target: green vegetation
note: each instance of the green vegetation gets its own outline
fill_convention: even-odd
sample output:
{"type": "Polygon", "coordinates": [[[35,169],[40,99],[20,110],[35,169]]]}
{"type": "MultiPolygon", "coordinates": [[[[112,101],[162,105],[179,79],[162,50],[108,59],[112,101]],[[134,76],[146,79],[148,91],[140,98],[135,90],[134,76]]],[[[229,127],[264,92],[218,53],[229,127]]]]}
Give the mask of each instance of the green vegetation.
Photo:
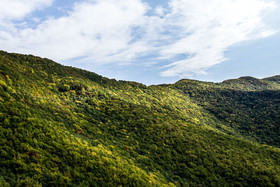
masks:
{"type": "Polygon", "coordinates": [[[257,142],[280,147],[280,89],[279,78],[277,76],[261,80],[250,77],[242,77],[236,80],[230,80],[217,84],[186,80],[182,80],[171,86],[172,87],[191,97],[193,102],[197,104],[215,116],[220,121],[227,126],[232,128],[247,138],[257,142]]]}
{"type": "Polygon", "coordinates": [[[133,82],[111,80],[90,72],[75,68],[62,66],[50,60],[28,55],[10,54],[0,50],[0,186],[200,186],[280,186],[280,148],[279,131],[280,118],[279,114],[280,80],[277,76],[261,80],[249,77],[226,81],[218,84],[187,80],[183,80],[171,85],[148,86],[133,82]]]}

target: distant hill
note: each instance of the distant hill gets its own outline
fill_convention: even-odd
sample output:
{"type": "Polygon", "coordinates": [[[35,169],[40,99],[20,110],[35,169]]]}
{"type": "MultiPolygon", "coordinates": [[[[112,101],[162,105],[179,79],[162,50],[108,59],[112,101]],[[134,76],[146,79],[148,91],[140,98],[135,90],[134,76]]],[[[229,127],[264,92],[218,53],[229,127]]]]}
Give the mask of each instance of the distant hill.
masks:
{"type": "Polygon", "coordinates": [[[263,79],[244,77],[234,80],[228,80],[221,83],[204,82],[192,80],[181,80],[174,84],[149,86],[134,82],[113,80],[76,68],[63,66],[48,59],[44,59],[30,55],[22,55],[0,51],[0,186],[280,186],[280,178],[280,76],[263,79]]]}
{"type": "Polygon", "coordinates": [[[280,141],[280,81],[278,82],[277,76],[265,79],[258,79],[251,77],[244,77],[234,80],[227,80],[221,83],[210,83],[187,80],[181,80],[173,85],[169,85],[169,87],[173,88],[190,97],[192,101],[200,106],[211,114],[228,127],[232,128],[237,132],[250,139],[257,142],[280,147],[280,141]]]}

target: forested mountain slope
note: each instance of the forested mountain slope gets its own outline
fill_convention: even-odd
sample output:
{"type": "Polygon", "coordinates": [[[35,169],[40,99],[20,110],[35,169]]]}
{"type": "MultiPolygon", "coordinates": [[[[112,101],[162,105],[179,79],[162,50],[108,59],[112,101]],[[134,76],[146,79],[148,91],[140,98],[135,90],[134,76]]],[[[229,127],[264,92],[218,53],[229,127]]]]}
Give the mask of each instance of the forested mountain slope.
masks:
{"type": "Polygon", "coordinates": [[[228,80],[221,83],[210,83],[186,80],[182,80],[169,87],[174,88],[191,97],[192,101],[201,106],[215,116],[220,121],[239,132],[243,135],[249,138],[250,136],[255,141],[279,147],[280,143],[280,81],[279,77],[275,76],[267,79],[258,79],[251,77],[244,77],[234,80],[228,80]]]}
{"type": "Polygon", "coordinates": [[[279,113],[279,78],[275,77],[261,80],[249,78],[247,85],[245,79],[228,81],[218,84],[186,80],[182,80],[173,85],[148,86],[133,82],[111,80],[90,72],[60,65],[50,60],[28,55],[12,54],[0,51],[0,186],[160,186],[195,186],[199,185],[214,186],[280,186],[279,113]]]}

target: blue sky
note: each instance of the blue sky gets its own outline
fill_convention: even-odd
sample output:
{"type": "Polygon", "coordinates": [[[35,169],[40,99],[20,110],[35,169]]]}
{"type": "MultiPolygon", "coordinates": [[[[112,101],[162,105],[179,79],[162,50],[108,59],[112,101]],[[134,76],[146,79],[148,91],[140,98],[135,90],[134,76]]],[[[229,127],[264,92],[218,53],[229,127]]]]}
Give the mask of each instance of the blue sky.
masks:
{"type": "Polygon", "coordinates": [[[217,82],[227,79],[243,76],[266,77],[280,74],[279,52],[280,36],[280,4],[278,0],[153,0],[0,0],[1,5],[0,16],[0,42],[1,50],[20,53],[36,55],[52,59],[62,64],[82,68],[102,75],[111,78],[141,82],[148,85],[152,84],[173,83],[182,78],[186,78],[217,82]]]}

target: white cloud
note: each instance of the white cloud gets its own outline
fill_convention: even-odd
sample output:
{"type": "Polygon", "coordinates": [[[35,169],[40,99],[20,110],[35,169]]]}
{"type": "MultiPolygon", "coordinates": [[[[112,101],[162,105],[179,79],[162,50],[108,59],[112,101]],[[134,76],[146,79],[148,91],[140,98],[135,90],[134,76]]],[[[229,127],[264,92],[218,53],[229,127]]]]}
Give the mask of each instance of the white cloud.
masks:
{"type": "Polygon", "coordinates": [[[170,63],[165,66],[161,76],[188,76],[194,73],[199,74],[204,73],[208,68],[225,60],[224,53],[230,47],[243,41],[256,39],[272,35],[275,31],[269,28],[263,21],[263,15],[267,12],[276,8],[275,0],[170,0],[169,7],[158,7],[153,10],[140,0],[89,0],[76,3],[72,10],[65,16],[58,18],[51,18],[41,23],[35,28],[18,29],[12,19],[20,19],[35,10],[50,5],[53,0],[21,0],[0,0],[0,3],[5,5],[0,15],[0,43],[5,50],[23,53],[30,53],[60,61],[66,61],[73,58],[80,58],[87,63],[117,63],[121,66],[141,59],[141,64],[145,58],[148,62],[154,62],[158,66],[162,61],[170,63]],[[9,7],[15,7],[15,12],[9,7]]]}
{"type": "Polygon", "coordinates": [[[58,19],[50,19],[38,25],[38,27],[34,29],[28,29],[20,30],[15,33],[11,33],[10,36],[6,33],[6,37],[14,39],[6,42],[6,46],[11,50],[15,50],[26,53],[31,52],[34,54],[52,58],[56,60],[64,60],[83,56],[97,63],[105,63],[110,61],[131,60],[136,54],[144,50],[145,46],[141,46],[141,42],[136,42],[130,45],[129,43],[133,38],[133,29],[144,23],[145,15],[147,7],[139,0],[96,0],[76,4],[72,12],[69,12],[69,15],[58,19]]]}
{"type": "Polygon", "coordinates": [[[53,0],[0,0],[1,7],[0,10],[0,21],[4,21],[14,19],[18,19],[22,18],[33,11],[37,9],[43,8],[52,4],[53,0]]]}
{"type": "Polygon", "coordinates": [[[271,10],[276,8],[276,4],[272,1],[256,0],[202,0],[198,1],[192,0],[173,0],[170,2],[171,12],[165,18],[167,23],[179,27],[180,29],[176,31],[181,37],[171,44],[163,47],[163,48],[160,52],[161,56],[167,59],[171,59],[181,54],[189,54],[189,57],[182,60],[176,61],[166,66],[167,70],[162,72],[162,76],[181,76],[188,75],[191,73],[195,73],[199,74],[204,72],[208,68],[225,60],[224,53],[228,48],[243,41],[255,39],[272,35],[274,31],[264,24],[262,18],[265,11],[271,10]]]}

